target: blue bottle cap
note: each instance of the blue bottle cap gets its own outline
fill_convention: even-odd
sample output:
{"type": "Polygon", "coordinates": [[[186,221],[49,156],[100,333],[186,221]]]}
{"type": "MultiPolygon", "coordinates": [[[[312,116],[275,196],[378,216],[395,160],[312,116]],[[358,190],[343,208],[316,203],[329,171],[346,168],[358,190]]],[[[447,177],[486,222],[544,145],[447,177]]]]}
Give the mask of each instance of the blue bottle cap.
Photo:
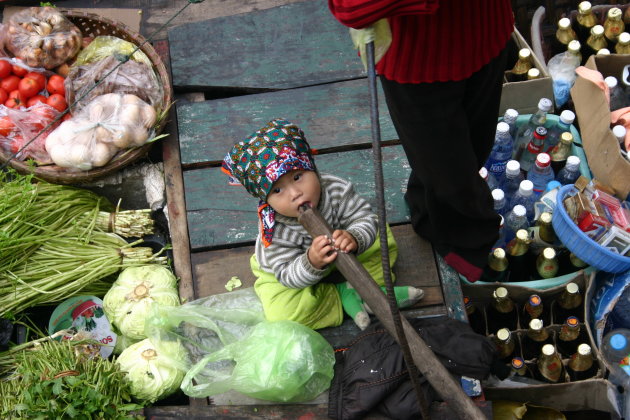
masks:
{"type": "Polygon", "coordinates": [[[620,333],[616,333],[611,336],[609,340],[611,347],[616,350],[621,350],[627,346],[627,339],[624,335],[620,333]]]}
{"type": "Polygon", "coordinates": [[[549,181],[546,186],[546,192],[553,190],[555,188],[561,187],[562,186],[561,183],[555,180],[551,180],[553,181],[549,181]]]}

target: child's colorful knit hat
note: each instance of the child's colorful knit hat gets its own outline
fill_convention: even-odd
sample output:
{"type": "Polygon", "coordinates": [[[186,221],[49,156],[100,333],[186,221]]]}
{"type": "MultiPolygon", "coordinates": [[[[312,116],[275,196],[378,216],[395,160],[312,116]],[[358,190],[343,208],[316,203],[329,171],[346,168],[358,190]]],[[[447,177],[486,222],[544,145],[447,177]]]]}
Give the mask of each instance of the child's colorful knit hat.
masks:
{"type": "Polygon", "coordinates": [[[258,211],[261,222],[262,235],[263,243],[267,246],[271,243],[275,221],[275,212],[266,202],[266,198],[271,190],[273,183],[283,175],[294,170],[316,170],[309,146],[302,131],[298,126],[283,119],[274,119],[244,140],[236,144],[226,156],[222,164],[222,169],[234,184],[242,184],[250,194],[260,199],[258,211]]]}

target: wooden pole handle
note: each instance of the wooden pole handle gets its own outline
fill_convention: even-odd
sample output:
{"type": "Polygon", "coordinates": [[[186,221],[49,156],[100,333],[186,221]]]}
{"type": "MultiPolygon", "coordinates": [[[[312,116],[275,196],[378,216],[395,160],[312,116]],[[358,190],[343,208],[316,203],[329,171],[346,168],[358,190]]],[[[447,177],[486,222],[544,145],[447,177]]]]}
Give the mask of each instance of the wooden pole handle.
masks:
{"type": "MultiPolygon", "coordinates": [[[[408,341],[414,362],[418,368],[442,398],[460,419],[486,420],[485,416],[454,380],[451,375],[405,317],[401,317],[402,325],[408,341]]],[[[385,296],[378,285],[358,260],[354,254],[346,254],[339,252],[335,261],[336,266],[346,279],[354,288],[360,296],[370,307],[374,314],[397,342],[394,322],[385,296]]],[[[306,207],[302,207],[298,216],[298,220],[305,228],[313,238],[317,236],[326,235],[332,238],[332,229],[316,209],[306,207]]]]}

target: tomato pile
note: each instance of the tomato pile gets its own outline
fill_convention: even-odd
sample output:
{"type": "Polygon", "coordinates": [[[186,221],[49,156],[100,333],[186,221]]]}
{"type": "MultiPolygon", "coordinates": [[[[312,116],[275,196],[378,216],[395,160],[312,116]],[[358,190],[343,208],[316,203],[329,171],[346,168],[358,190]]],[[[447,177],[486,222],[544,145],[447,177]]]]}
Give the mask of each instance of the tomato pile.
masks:
{"type": "Polygon", "coordinates": [[[13,64],[6,60],[0,60],[0,103],[9,108],[31,107],[38,102],[44,103],[62,112],[68,107],[65,98],[64,78],[58,74],[54,74],[48,78],[42,73],[31,71],[17,64],[13,64]]]}

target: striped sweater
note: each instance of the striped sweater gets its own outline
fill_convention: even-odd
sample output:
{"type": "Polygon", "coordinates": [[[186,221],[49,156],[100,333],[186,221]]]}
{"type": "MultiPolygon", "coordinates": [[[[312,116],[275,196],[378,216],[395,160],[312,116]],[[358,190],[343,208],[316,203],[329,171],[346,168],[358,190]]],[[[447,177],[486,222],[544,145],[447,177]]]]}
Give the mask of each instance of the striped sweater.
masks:
{"type": "MultiPolygon", "coordinates": [[[[280,283],[289,288],[301,289],[318,283],[326,273],[327,269],[319,270],[312,266],[307,257],[307,251],[312,242],[311,237],[302,225],[294,218],[286,217],[276,213],[276,220],[272,244],[265,248],[259,235],[256,242],[255,251],[257,260],[262,270],[273,273],[280,283]]],[[[369,203],[355,192],[353,186],[350,182],[329,174],[320,174],[321,194],[318,210],[332,228],[345,230],[352,234],[358,245],[357,254],[362,253],[373,244],[377,233],[377,216],[372,211],[369,203]]]]}
{"type": "Polygon", "coordinates": [[[441,81],[458,81],[467,78],[491,61],[504,48],[512,33],[514,20],[510,0],[328,0],[330,11],[344,25],[359,29],[367,26],[382,18],[388,18],[392,34],[392,43],[386,54],[377,64],[377,72],[389,80],[401,83],[423,83],[441,81]]]}

